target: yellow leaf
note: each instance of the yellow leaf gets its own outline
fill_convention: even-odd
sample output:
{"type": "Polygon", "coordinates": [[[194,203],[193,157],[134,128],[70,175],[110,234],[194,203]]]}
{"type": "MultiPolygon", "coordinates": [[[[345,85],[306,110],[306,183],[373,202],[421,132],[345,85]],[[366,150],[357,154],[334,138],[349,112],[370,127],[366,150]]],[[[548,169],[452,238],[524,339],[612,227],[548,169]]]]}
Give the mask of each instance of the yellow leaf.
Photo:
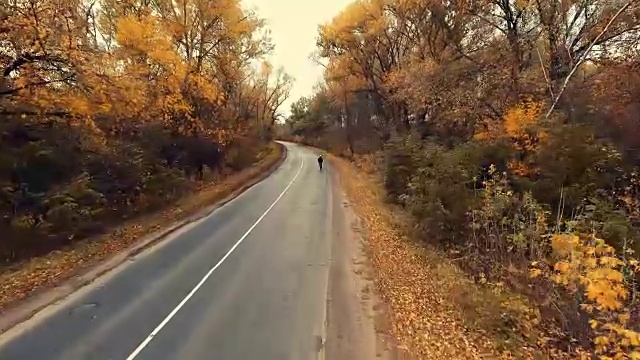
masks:
{"type": "Polygon", "coordinates": [[[560,272],[561,273],[566,273],[569,269],[569,264],[566,262],[562,261],[555,263],[554,268],[555,270],[560,272]]]}
{"type": "Polygon", "coordinates": [[[542,273],[543,272],[539,269],[532,269],[530,272],[530,276],[531,278],[535,278],[541,275],[542,273]]]}

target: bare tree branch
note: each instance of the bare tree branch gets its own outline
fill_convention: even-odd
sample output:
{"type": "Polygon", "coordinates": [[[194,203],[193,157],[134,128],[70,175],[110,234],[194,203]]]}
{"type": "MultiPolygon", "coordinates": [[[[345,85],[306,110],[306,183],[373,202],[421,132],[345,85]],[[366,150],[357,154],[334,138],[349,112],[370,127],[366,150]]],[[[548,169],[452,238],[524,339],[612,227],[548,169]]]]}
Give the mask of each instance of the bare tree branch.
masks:
{"type": "Polygon", "coordinates": [[[631,6],[633,0],[630,0],[616,12],[616,13],[609,21],[604,28],[592,42],[573,67],[564,82],[561,88],[551,106],[546,114],[545,118],[549,118],[551,114],[555,109],[562,95],[566,89],[570,80],[574,74],[587,57],[591,51],[593,47],[608,30],[615,21],[625,10],[631,6]]]}

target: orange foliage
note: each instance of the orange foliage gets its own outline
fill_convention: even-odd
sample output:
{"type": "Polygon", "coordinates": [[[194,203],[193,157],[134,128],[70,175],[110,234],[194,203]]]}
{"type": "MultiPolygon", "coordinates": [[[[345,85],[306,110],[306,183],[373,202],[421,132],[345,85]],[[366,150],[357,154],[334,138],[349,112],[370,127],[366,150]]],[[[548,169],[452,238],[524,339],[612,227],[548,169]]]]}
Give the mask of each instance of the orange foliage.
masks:
{"type": "Polygon", "coordinates": [[[516,106],[510,108],[504,116],[504,128],[507,135],[513,138],[527,138],[528,136],[526,130],[538,120],[543,111],[544,104],[527,99],[516,106]]]}
{"type": "Polygon", "coordinates": [[[501,123],[494,123],[489,120],[484,121],[485,128],[477,132],[473,137],[478,140],[495,140],[501,138],[509,138],[513,140],[519,140],[524,142],[523,149],[530,150],[534,150],[535,141],[546,138],[546,132],[538,130],[531,133],[532,127],[537,124],[547,104],[529,99],[526,99],[518,104],[508,109],[504,115],[501,123]]]}
{"type": "MultiPolygon", "coordinates": [[[[596,354],[605,359],[637,359],[640,355],[640,333],[629,327],[630,316],[633,306],[638,306],[631,296],[634,284],[628,281],[635,274],[640,274],[640,267],[637,260],[628,257],[629,254],[617,255],[614,249],[603,240],[593,236],[584,238],[571,234],[553,234],[551,241],[551,246],[558,260],[553,267],[555,273],[548,275],[553,281],[566,287],[571,293],[584,293],[584,300],[581,306],[591,317],[590,324],[596,333],[594,340],[596,354]]],[[[543,273],[539,268],[533,268],[531,273],[535,278],[543,273]]]]}
{"type": "MultiPolygon", "coordinates": [[[[519,104],[508,109],[502,119],[502,122],[498,123],[488,120],[484,122],[484,128],[474,134],[474,139],[479,141],[490,142],[507,139],[517,153],[526,153],[535,152],[538,148],[541,142],[545,141],[548,137],[547,133],[539,124],[539,120],[544,113],[545,105],[543,102],[534,101],[530,99],[525,99],[519,104]]],[[[530,176],[537,170],[521,160],[511,159],[508,164],[509,168],[516,174],[522,176],[530,176]]]]}

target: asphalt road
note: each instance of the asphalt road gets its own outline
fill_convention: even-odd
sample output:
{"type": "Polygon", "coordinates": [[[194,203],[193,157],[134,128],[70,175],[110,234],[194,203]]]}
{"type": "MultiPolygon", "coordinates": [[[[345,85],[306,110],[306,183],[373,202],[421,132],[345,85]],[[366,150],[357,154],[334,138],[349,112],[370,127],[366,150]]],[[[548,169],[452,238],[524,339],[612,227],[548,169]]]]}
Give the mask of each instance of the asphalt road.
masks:
{"type": "Polygon", "coordinates": [[[309,150],[287,143],[288,155],[282,166],[267,178],[203,219],[186,227],[60,303],[45,310],[40,315],[0,336],[0,359],[275,359],[316,359],[322,355],[332,228],[332,190],[329,169],[319,173],[315,155],[309,150]]]}

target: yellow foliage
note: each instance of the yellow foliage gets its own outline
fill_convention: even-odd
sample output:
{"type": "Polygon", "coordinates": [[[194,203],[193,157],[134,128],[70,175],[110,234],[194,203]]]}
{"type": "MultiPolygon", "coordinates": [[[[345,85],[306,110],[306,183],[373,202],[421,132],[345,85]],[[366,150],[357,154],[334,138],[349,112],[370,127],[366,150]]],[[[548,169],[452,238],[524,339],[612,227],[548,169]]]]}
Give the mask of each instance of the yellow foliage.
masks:
{"type": "Polygon", "coordinates": [[[515,106],[508,110],[504,117],[504,128],[507,135],[516,138],[526,136],[526,131],[528,127],[535,123],[543,113],[544,110],[543,103],[537,102],[528,99],[515,106]]]}
{"type": "Polygon", "coordinates": [[[180,131],[192,130],[228,141],[241,131],[238,122],[258,124],[258,119],[271,118],[287,93],[280,74],[277,91],[267,80],[266,86],[256,86],[256,77],[249,63],[270,52],[269,39],[259,34],[265,22],[244,9],[239,0],[224,0],[213,2],[202,0],[187,0],[179,4],[168,1],[140,2],[133,0],[104,0],[96,12],[88,12],[83,3],[67,3],[46,0],[33,3],[12,2],[0,14],[0,42],[7,45],[7,57],[0,59],[3,67],[25,54],[36,57],[37,61],[27,61],[12,73],[11,86],[18,89],[11,97],[11,101],[43,112],[69,113],[77,124],[79,119],[95,128],[94,119],[109,119],[107,126],[137,126],[137,122],[155,122],[180,131]],[[54,85],[46,84],[49,79],[54,79],[54,85]],[[121,121],[135,119],[136,123],[121,121]]]}
{"type": "MultiPolygon", "coordinates": [[[[501,122],[497,122],[489,120],[484,121],[482,128],[474,134],[474,139],[478,141],[489,142],[503,139],[507,139],[511,141],[516,152],[523,153],[537,151],[539,144],[547,140],[549,134],[542,129],[538,129],[534,128],[544,111],[544,103],[531,100],[532,99],[526,99],[517,105],[511,108],[505,113],[501,122]]],[[[519,159],[511,159],[507,165],[513,173],[522,176],[529,176],[539,171],[519,159]]]]}
{"type": "MultiPolygon", "coordinates": [[[[569,290],[574,292],[578,291],[583,292],[586,297],[582,308],[591,315],[590,325],[595,331],[596,335],[593,341],[595,346],[596,352],[602,358],[623,358],[640,350],[640,333],[627,327],[630,317],[631,308],[638,305],[631,301],[629,296],[633,285],[626,280],[623,271],[629,271],[638,273],[638,269],[632,266],[631,262],[617,256],[614,248],[606,244],[604,240],[592,236],[582,239],[574,234],[554,234],[551,239],[551,245],[555,255],[558,259],[554,266],[555,274],[550,278],[555,282],[564,286],[569,290]]],[[[533,268],[530,276],[540,276],[541,270],[533,268]]]]}

